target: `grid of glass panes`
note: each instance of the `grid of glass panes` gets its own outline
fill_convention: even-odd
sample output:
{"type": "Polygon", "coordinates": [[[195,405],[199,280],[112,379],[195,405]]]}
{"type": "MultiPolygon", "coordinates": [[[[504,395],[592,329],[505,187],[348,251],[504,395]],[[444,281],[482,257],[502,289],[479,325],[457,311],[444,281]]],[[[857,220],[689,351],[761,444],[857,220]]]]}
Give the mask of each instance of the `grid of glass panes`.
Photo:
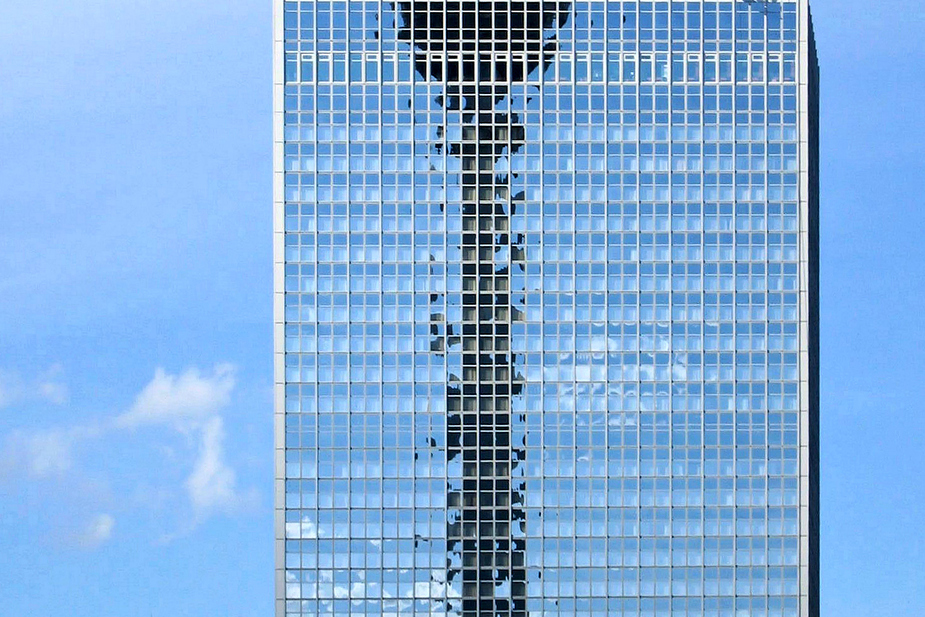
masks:
{"type": "Polygon", "coordinates": [[[514,349],[525,352],[527,428],[528,607],[539,614],[602,615],[798,615],[798,406],[796,4],[728,3],[613,3],[576,3],[573,53],[561,42],[557,82],[542,84],[542,152],[525,165],[542,171],[525,182],[536,198],[513,228],[529,231],[527,323],[515,327],[514,349]]]}
{"type": "Polygon", "coordinates": [[[400,64],[396,42],[378,42],[380,2],[354,2],[344,2],[284,2],[286,69],[285,131],[286,207],[286,613],[296,615],[430,614],[446,596],[446,459],[443,452],[446,429],[446,366],[442,355],[430,353],[432,313],[446,311],[430,295],[442,298],[447,283],[446,222],[439,204],[446,187],[442,172],[414,171],[416,126],[426,126],[428,119],[412,117],[408,51],[400,64]]]}
{"type": "MultiPolygon", "coordinates": [[[[531,615],[797,615],[798,516],[797,237],[796,3],[575,2],[552,67],[511,88],[510,106],[526,125],[526,146],[510,158],[512,194],[525,194],[509,224],[524,237],[524,270],[511,275],[510,288],[525,290],[511,338],[524,388],[510,404],[526,418],[512,437],[527,442],[524,474],[528,577],[527,609],[531,615]]],[[[464,472],[446,466],[447,379],[463,372],[461,356],[434,352],[433,343],[462,318],[461,219],[447,214],[463,197],[455,162],[433,148],[461,123],[435,103],[443,87],[415,76],[410,47],[396,39],[394,8],[381,2],[285,2],[286,66],[286,496],[287,614],[457,614],[462,590],[447,583],[447,493],[464,472]]]]}

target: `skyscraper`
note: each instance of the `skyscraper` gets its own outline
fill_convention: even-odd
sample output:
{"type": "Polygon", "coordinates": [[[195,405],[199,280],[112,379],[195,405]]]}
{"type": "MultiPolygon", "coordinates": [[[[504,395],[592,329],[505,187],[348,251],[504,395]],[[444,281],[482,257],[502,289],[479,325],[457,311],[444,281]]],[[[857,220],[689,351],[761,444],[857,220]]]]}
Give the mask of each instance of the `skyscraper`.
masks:
{"type": "Polygon", "coordinates": [[[807,1],[645,2],[404,2],[275,0],[275,194],[277,507],[277,615],[620,616],[812,617],[818,615],[818,266],[817,66],[807,1]]]}

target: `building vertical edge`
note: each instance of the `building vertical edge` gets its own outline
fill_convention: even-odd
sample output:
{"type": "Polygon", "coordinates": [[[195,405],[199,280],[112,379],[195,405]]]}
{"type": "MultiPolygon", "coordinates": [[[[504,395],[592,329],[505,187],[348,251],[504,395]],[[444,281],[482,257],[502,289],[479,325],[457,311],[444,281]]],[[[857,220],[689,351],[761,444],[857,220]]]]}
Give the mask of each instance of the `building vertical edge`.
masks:
{"type": "Polygon", "coordinates": [[[273,333],[274,351],[273,360],[274,382],[273,392],[274,450],[274,601],[276,617],[285,617],[285,408],[284,329],[284,187],[283,165],[284,143],[284,45],[283,0],[273,0],[272,8],[273,38],[273,145],[273,211],[273,333]]]}
{"type": "Polygon", "coordinates": [[[808,133],[809,169],[808,179],[809,197],[808,208],[809,222],[809,350],[810,354],[809,371],[809,429],[810,433],[809,452],[810,474],[809,480],[810,498],[809,523],[809,590],[808,603],[811,617],[818,617],[820,613],[820,453],[820,303],[819,280],[820,244],[819,227],[819,105],[820,101],[819,80],[819,68],[811,12],[807,10],[806,19],[809,31],[808,42],[808,97],[809,129],[808,133]]]}
{"type": "Polygon", "coordinates": [[[819,617],[819,290],[819,182],[818,139],[819,109],[818,66],[809,0],[801,0],[798,12],[798,43],[799,117],[800,279],[800,486],[800,617],[819,617]]]}

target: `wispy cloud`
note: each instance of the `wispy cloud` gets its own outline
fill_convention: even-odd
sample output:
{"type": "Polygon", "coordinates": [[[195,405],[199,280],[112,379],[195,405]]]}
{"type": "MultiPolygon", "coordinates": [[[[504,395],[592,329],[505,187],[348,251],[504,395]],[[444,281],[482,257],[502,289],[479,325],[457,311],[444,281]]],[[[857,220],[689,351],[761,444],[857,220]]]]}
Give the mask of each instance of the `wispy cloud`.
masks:
{"type": "Polygon", "coordinates": [[[210,373],[203,373],[196,369],[190,369],[179,375],[170,375],[161,369],[157,370],[153,379],[139,394],[130,410],[116,419],[116,426],[132,428],[148,425],[166,425],[186,434],[193,434],[198,442],[197,459],[185,482],[185,488],[197,521],[217,511],[230,511],[250,501],[251,496],[237,490],[235,470],[225,461],[224,442],[225,436],[224,421],[220,413],[230,402],[235,383],[234,367],[222,363],[210,373]]]}
{"type": "MultiPolygon", "coordinates": [[[[36,431],[16,431],[9,435],[0,456],[0,472],[13,473],[39,479],[57,479],[65,481],[79,471],[79,457],[75,452],[80,444],[122,433],[142,431],[154,427],[165,427],[185,436],[194,443],[194,452],[182,485],[175,488],[184,494],[192,515],[186,519],[189,523],[180,533],[186,533],[214,514],[232,512],[252,503],[256,498],[254,492],[239,490],[235,470],[226,460],[224,419],[222,413],[231,402],[236,382],[234,368],[226,363],[205,372],[192,368],[176,375],[158,367],[153,377],[141,390],[128,410],[94,426],[59,427],[36,431]]],[[[109,514],[100,514],[78,538],[81,546],[92,547],[102,545],[111,535],[116,520],[109,514]]],[[[50,388],[45,395],[48,399],[59,397],[63,391],[50,388]]]]}
{"type": "Polygon", "coordinates": [[[70,428],[54,428],[42,431],[29,432],[18,430],[11,433],[6,440],[2,456],[0,456],[0,469],[8,472],[24,472],[33,478],[41,479],[64,475],[74,467],[74,447],[82,441],[100,435],[99,429],[91,427],[72,427],[70,428]]]}
{"type": "Polygon", "coordinates": [[[211,374],[203,374],[198,369],[192,368],[179,375],[170,375],[162,369],[156,369],[154,377],[139,394],[131,408],[116,420],[119,426],[132,428],[148,424],[170,424],[181,430],[197,427],[207,422],[229,403],[235,384],[234,368],[226,363],[216,367],[211,374]]]}
{"type": "Polygon", "coordinates": [[[62,379],[63,371],[60,365],[54,365],[39,374],[28,378],[16,372],[0,369],[0,409],[20,403],[40,401],[61,405],[67,402],[69,397],[69,391],[62,379]]]}
{"type": "Polygon", "coordinates": [[[0,372],[0,409],[1,409],[11,404],[14,399],[13,391],[8,381],[8,377],[2,372],[0,372]]]}
{"type": "Polygon", "coordinates": [[[217,416],[210,419],[202,429],[202,439],[199,455],[193,470],[187,479],[185,484],[192,506],[199,517],[205,516],[214,511],[228,511],[236,508],[248,500],[247,496],[240,494],[236,487],[235,471],[224,460],[224,430],[222,418],[217,416]]]}
{"type": "Polygon", "coordinates": [[[98,515],[88,524],[83,532],[78,538],[78,542],[82,547],[92,549],[100,546],[111,539],[116,522],[113,516],[107,513],[103,513],[98,515]]]}
{"type": "Polygon", "coordinates": [[[62,430],[50,430],[45,432],[27,433],[18,430],[9,436],[4,452],[2,468],[9,470],[23,470],[31,476],[37,478],[44,478],[63,474],[73,468],[73,459],[72,448],[73,440],[67,432],[62,430]]]}
{"type": "Polygon", "coordinates": [[[66,385],[61,379],[63,371],[59,365],[55,365],[44,374],[40,378],[35,385],[38,398],[59,405],[63,405],[67,403],[69,399],[69,391],[66,385]]]}

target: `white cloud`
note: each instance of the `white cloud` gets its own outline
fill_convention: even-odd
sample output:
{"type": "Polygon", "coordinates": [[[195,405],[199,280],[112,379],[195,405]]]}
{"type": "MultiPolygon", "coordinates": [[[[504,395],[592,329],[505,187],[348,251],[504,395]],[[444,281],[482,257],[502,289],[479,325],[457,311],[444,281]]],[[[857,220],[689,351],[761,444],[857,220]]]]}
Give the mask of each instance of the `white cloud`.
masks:
{"type": "Polygon", "coordinates": [[[60,365],[54,365],[34,379],[27,379],[17,373],[0,370],[0,408],[20,403],[34,401],[43,401],[61,405],[67,402],[69,394],[67,386],[61,381],[62,369],[60,365]]]}
{"type": "Polygon", "coordinates": [[[4,373],[0,372],[0,409],[4,408],[12,403],[14,399],[14,395],[12,387],[8,381],[8,377],[4,373]]]}
{"type": "Polygon", "coordinates": [[[184,484],[197,521],[215,512],[232,510],[249,500],[237,490],[235,471],[225,462],[224,449],[225,430],[221,412],[230,402],[235,383],[234,369],[230,364],[217,365],[211,373],[205,374],[196,369],[189,369],[180,375],[170,375],[162,369],[156,369],[154,378],[138,395],[129,411],[117,418],[116,425],[122,428],[133,428],[145,425],[168,425],[181,432],[196,436],[198,443],[198,454],[192,470],[184,484]]]}
{"type": "Polygon", "coordinates": [[[38,396],[42,399],[57,405],[64,405],[68,400],[69,396],[69,392],[66,385],[52,380],[47,380],[37,383],[37,390],[38,396]]]}
{"type": "Polygon", "coordinates": [[[132,407],[117,419],[118,426],[126,427],[135,427],[147,424],[170,424],[181,430],[198,427],[211,418],[230,402],[230,396],[235,384],[234,370],[231,365],[223,364],[216,366],[211,375],[203,375],[198,369],[192,368],[180,375],[171,375],[158,368],[153,379],[136,398],[132,407]]]}
{"type": "Polygon", "coordinates": [[[223,447],[224,436],[223,419],[216,415],[202,427],[202,440],[198,458],[192,472],[185,483],[191,503],[198,516],[202,516],[212,511],[233,509],[241,503],[242,498],[235,489],[236,479],[234,470],[225,463],[223,447]]]}
{"type": "Polygon", "coordinates": [[[76,442],[97,433],[94,429],[80,427],[66,430],[62,429],[53,429],[30,433],[16,431],[8,437],[4,453],[2,467],[15,473],[22,471],[35,478],[46,478],[64,475],[73,468],[73,448],[76,442]]]}
{"type": "MultiPolygon", "coordinates": [[[[235,471],[226,460],[223,411],[230,404],[235,384],[234,367],[222,363],[209,372],[192,368],[176,375],[157,368],[151,381],[141,390],[128,410],[96,427],[80,426],[28,432],[16,431],[8,437],[0,454],[0,472],[43,479],[72,480],[79,466],[75,456],[75,446],[85,441],[131,430],[142,430],[147,427],[163,426],[179,432],[195,445],[182,486],[174,486],[168,493],[185,495],[192,513],[189,524],[181,533],[186,533],[213,514],[231,512],[249,504],[255,499],[254,491],[239,491],[235,471]]],[[[80,545],[88,547],[98,546],[111,537],[115,520],[110,514],[99,514],[87,529],[77,535],[80,545]]],[[[57,381],[58,368],[54,367],[36,383],[39,395],[45,400],[65,401],[68,391],[57,381]]],[[[8,400],[6,381],[0,380],[0,403],[8,400]]]]}
{"type": "Polygon", "coordinates": [[[63,369],[61,365],[55,364],[39,377],[30,388],[39,399],[59,405],[65,404],[69,398],[69,391],[66,384],[62,380],[63,369]]]}
{"type": "Polygon", "coordinates": [[[86,528],[79,538],[80,544],[86,548],[96,548],[108,541],[112,537],[112,533],[115,526],[115,520],[113,516],[109,514],[103,513],[95,517],[86,528]]]}

